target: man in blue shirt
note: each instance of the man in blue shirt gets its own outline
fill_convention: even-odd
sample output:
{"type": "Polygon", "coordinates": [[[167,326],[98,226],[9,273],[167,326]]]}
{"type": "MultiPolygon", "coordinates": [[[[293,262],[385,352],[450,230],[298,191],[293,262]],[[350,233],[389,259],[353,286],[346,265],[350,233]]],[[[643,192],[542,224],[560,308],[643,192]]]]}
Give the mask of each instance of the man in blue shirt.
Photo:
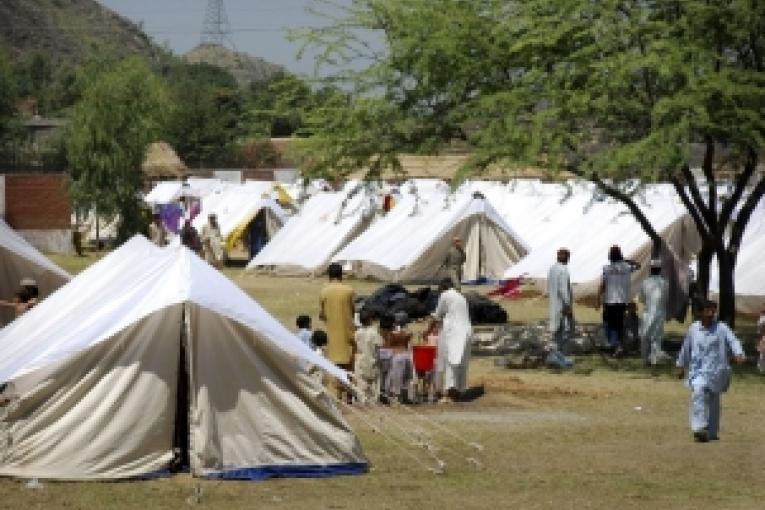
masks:
{"type": "Polygon", "coordinates": [[[700,320],[693,323],[690,327],[678,356],[676,364],[679,378],[684,377],[684,368],[688,366],[688,377],[686,382],[691,390],[690,423],[694,438],[698,443],[719,439],[720,405],[720,395],[727,390],[730,380],[729,349],[737,363],[742,363],[745,359],[741,344],[727,325],[716,320],[717,306],[714,301],[706,301],[703,306],[700,320]]]}

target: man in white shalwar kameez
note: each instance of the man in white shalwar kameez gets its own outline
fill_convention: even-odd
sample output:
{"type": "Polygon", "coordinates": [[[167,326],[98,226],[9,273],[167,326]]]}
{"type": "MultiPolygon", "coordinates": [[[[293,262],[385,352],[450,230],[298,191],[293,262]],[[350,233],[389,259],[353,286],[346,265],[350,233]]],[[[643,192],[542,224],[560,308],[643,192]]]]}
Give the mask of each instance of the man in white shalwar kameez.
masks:
{"type": "Polygon", "coordinates": [[[667,356],[662,349],[662,343],[666,318],[666,313],[668,294],[668,283],[661,275],[661,260],[651,260],[650,274],[641,284],[638,297],[639,301],[644,304],[639,333],[641,341],[641,357],[645,364],[655,365],[667,356]]]}
{"type": "Polygon", "coordinates": [[[562,248],[557,251],[557,262],[549,269],[547,280],[547,288],[549,300],[549,330],[552,334],[552,339],[559,351],[562,351],[566,339],[567,333],[573,331],[572,292],[567,264],[570,256],[569,250],[562,248]]]}
{"type": "Polygon", "coordinates": [[[441,293],[434,315],[442,324],[438,340],[436,376],[441,383],[440,388],[444,390],[447,396],[453,400],[457,398],[459,394],[467,389],[467,378],[470,355],[470,339],[472,331],[467,301],[455,288],[451,278],[446,278],[439,285],[441,293]]]}
{"type": "Polygon", "coordinates": [[[717,307],[716,302],[708,301],[703,304],[700,320],[693,323],[689,329],[677,359],[678,378],[682,378],[684,374],[684,367],[688,366],[688,377],[686,382],[691,390],[690,423],[694,439],[698,442],[705,442],[719,439],[720,411],[720,401],[721,393],[727,391],[730,380],[729,351],[733,354],[735,362],[740,363],[744,362],[744,354],[740,342],[726,324],[716,320],[717,307]]]}

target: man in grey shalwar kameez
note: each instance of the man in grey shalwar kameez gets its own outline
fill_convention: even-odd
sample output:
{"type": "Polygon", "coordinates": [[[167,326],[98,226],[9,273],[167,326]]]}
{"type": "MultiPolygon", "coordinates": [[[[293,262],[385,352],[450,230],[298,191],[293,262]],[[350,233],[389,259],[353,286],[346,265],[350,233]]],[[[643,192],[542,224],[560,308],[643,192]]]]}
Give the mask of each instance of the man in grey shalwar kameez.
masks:
{"type": "Polygon", "coordinates": [[[668,294],[668,283],[661,275],[661,260],[651,260],[650,274],[641,284],[638,297],[640,302],[644,304],[643,313],[640,325],[641,353],[642,360],[646,364],[655,365],[667,356],[662,349],[662,343],[666,318],[666,313],[668,294]]]}
{"type": "Polygon", "coordinates": [[[459,394],[467,389],[467,375],[470,356],[470,338],[472,334],[472,328],[466,299],[454,288],[451,278],[445,278],[439,285],[441,292],[434,315],[442,324],[438,340],[436,376],[443,383],[437,385],[446,392],[447,396],[453,400],[457,398],[459,394]]]}
{"type": "Polygon", "coordinates": [[[684,374],[684,367],[688,366],[688,377],[686,382],[691,390],[690,423],[694,438],[698,443],[719,439],[720,409],[720,401],[721,393],[727,391],[730,380],[730,368],[728,360],[729,349],[733,354],[736,363],[744,362],[744,355],[740,342],[727,325],[716,320],[717,304],[708,300],[703,306],[700,320],[693,323],[690,327],[677,359],[678,378],[682,378],[684,374]]]}
{"type": "Polygon", "coordinates": [[[572,293],[567,265],[570,255],[569,250],[562,248],[557,251],[557,262],[549,269],[547,280],[547,288],[549,300],[549,330],[552,334],[552,338],[559,350],[563,350],[567,332],[572,332],[573,325],[572,293]]]}

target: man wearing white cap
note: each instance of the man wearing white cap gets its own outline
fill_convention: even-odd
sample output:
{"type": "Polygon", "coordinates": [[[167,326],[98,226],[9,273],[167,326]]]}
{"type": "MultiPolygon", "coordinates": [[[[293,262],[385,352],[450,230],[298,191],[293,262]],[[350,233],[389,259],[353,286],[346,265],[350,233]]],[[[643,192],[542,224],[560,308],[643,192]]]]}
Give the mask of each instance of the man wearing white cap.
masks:
{"type": "Polygon", "coordinates": [[[661,260],[653,259],[650,264],[650,275],[642,282],[639,292],[639,300],[643,305],[643,313],[640,326],[641,356],[645,364],[656,365],[659,361],[668,357],[662,350],[662,344],[668,296],[668,283],[661,275],[661,260]]]}

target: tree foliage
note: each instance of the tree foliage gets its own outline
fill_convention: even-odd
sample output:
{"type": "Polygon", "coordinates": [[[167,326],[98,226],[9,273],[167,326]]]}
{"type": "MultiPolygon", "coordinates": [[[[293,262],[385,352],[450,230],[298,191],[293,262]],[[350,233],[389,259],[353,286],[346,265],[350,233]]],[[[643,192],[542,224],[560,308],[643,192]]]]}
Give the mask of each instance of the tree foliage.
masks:
{"type": "Polygon", "coordinates": [[[367,166],[374,172],[394,164],[400,151],[433,152],[457,143],[470,148],[472,154],[462,173],[478,172],[491,163],[540,167],[554,173],[564,170],[597,183],[605,192],[623,201],[659,247],[660,239],[632,197],[641,182],[671,181],[697,225],[705,245],[699,265],[703,285],[710,253],[720,261],[721,317],[733,318],[733,269],[740,239],[751,210],[765,192],[765,178],[756,172],[765,136],[765,3],[748,0],[520,0],[355,0],[333,27],[305,32],[305,43],[324,48],[322,58],[335,64],[364,54],[370,63],[365,69],[332,75],[354,93],[354,102],[324,109],[311,118],[316,135],[308,144],[315,173],[341,173],[367,166]],[[735,176],[732,194],[718,198],[717,183],[722,169],[735,176]],[[372,52],[363,31],[378,33],[383,48],[372,52]],[[702,153],[700,178],[693,173],[695,151],[702,153]]]}
{"type": "Polygon", "coordinates": [[[0,146],[4,142],[12,131],[12,126],[14,118],[16,93],[11,64],[10,60],[4,52],[0,51],[0,146]]]}
{"type": "Polygon", "coordinates": [[[181,158],[191,166],[225,163],[230,160],[236,142],[244,131],[244,98],[233,76],[223,69],[204,63],[191,64],[177,60],[165,74],[173,105],[165,130],[167,140],[176,150],[181,158]]]}
{"type": "Polygon", "coordinates": [[[142,230],[139,192],[142,179],[141,166],[148,144],[156,140],[168,107],[167,93],[164,85],[140,59],[132,58],[123,61],[107,71],[94,76],[73,111],[71,126],[67,135],[66,148],[71,176],[71,196],[76,207],[81,210],[94,211],[101,215],[111,216],[119,214],[121,220],[118,236],[122,240],[142,230]]]}
{"type": "Polygon", "coordinates": [[[307,118],[315,110],[321,108],[327,103],[343,97],[342,93],[334,87],[328,86],[321,87],[317,90],[313,90],[310,83],[304,79],[293,74],[284,72],[276,75],[265,82],[251,84],[250,89],[249,120],[249,130],[251,134],[258,136],[287,137],[294,135],[305,135],[308,122],[307,118]]]}

